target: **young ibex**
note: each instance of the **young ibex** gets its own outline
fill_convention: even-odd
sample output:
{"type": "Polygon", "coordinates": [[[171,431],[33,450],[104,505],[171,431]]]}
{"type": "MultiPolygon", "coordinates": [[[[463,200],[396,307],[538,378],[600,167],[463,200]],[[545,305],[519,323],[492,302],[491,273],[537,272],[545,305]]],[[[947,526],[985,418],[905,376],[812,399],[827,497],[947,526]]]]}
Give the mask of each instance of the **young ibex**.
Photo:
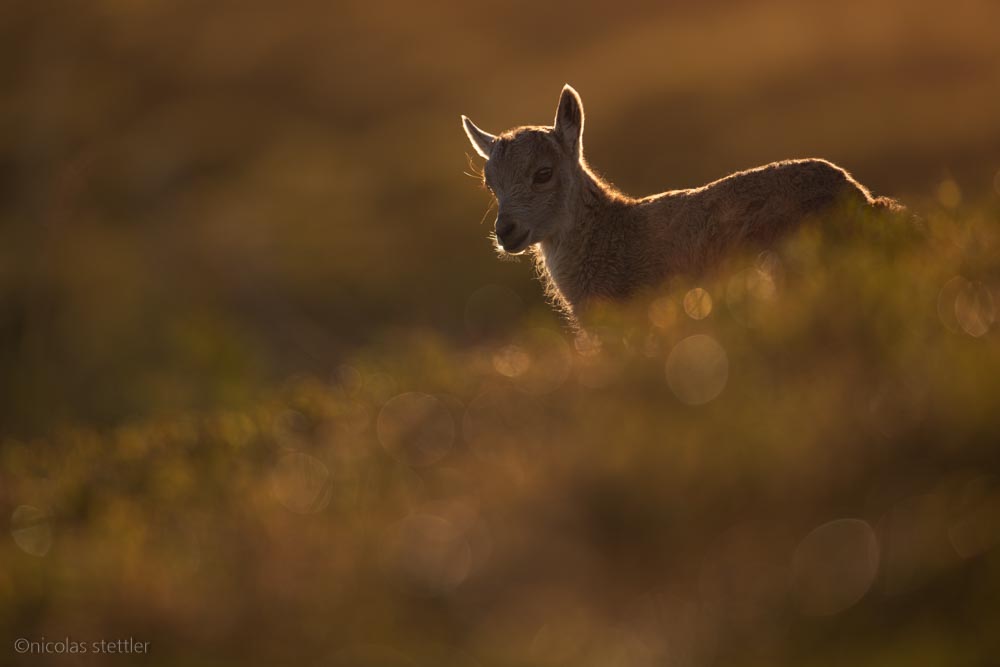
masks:
{"type": "Polygon", "coordinates": [[[814,159],[783,161],[736,173],[696,189],[669,191],[639,199],[624,195],[591,171],[583,157],[584,110],[578,93],[568,84],[562,90],[553,126],[523,126],[496,136],[483,131],[463,115],[463,127],[477,153],[485,159],[484,182],[497,200],[496,240],[505,253],[517,254],[533,247],[539,272],[554,300],[575,321],[589,304],[599,300],[622,300],[643,287],[654,287],[676,274],[697,274],[714,265],[727,250],[768,245],[809,217],[828,211],[836,205],[901,210],[899,204],[885,197],[875,198],[844,170],[827,161],[814,159]]]}

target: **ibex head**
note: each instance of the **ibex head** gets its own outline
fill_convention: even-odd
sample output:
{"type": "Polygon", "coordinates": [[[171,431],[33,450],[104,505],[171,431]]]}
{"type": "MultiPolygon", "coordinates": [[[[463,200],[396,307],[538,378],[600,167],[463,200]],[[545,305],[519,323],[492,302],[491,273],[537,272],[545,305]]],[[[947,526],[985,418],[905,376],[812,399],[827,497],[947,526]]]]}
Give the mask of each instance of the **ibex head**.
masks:
{"type": "Polygon", "coordinates": [[[572,223],[570,203],[579,190],[583,173],[581,164],[584,115],[582,102],[577,92],[567,84],[562,90],[553,126],[526,126],[513,129],[496,136],[480,129],[469,118],[462,116],[464,129],[477,153],[486,159],[484,178],[486,186],[496,198],[498,210],[495,226],[496,240],[506,253],[517,254],[534,244],[542,242],[572,223]]]}

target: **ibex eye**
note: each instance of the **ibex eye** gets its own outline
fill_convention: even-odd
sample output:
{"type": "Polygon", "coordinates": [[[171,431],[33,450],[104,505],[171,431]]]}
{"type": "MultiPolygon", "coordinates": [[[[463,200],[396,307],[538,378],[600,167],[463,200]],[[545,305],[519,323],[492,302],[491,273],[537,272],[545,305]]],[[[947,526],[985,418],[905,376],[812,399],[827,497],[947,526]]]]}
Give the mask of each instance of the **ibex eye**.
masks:
{"type": "Polygon", "coordinates": [[[533,183],[540,184],[548,182],[551,178],[553,173],[551,168],[542,168],[535,172],[533,179],[533,183]]]}

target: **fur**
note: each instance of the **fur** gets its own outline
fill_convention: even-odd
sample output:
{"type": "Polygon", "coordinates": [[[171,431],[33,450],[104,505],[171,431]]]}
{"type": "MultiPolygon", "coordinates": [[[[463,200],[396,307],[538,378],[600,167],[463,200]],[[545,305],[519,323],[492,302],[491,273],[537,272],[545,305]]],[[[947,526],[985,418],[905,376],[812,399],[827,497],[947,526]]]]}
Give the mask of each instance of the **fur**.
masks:
{"type": "Polygon", "coordinates": [[[578,94],[568,85],[563,89],[553,126],[523,126],[496,136],[482,131],[463,116],[464,127],[478,153],[485,158],[484,181],[498,202],[496,236],[503,251],[517,253],[528,250],[535,255],[537,271],[554,303],[576,322],[591,303],[603,300],[620,301],[645,288],[655,287],[677,274],[699,274],[718,264],[726,253],[739,248],[768,246],[809,218],[841,206],[902,212],[902,206],[890,198],[875,197],[842,168],[821,159],[787,160],[739,172],[698,188],[671,191],[636,199],[619,192],[592,171],[583,156],[583,106],[578,94]]]}

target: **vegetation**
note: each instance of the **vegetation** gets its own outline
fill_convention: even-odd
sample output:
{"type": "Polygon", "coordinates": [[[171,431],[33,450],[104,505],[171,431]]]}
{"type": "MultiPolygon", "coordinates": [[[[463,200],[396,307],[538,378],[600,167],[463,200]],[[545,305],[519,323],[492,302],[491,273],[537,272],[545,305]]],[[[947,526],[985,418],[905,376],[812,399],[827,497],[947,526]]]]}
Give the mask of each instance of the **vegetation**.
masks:
{"type": "Polygon", "coordinates": [[[576,15],[532,5],[533,23],[471,7],[382,8],[301,1],[294,3],[100,3],[52,12],[42,4],[14,3],[1,10],[7,39],[0,143],[0,503],[11,537],[0,542],[0,631],[4,661],[43,665],[69,657],[16,654],[16,638],[149,641],[144,657],[86,655],[82,664],[225,665],[987,665],[997,653],[1000,583],[1000,344],[1000,124],[994,3],[888,3],[859,7],[715,2],[687,9],[651,6],[605,16],[585,7],[576,15]],[[918,227],[879,218],[819,221],[768,253],[736,257],[716,275],[672,284],[602,318],[588,335],[575,336],[552,314],[525,264],[497,262],[480,219],[489,198],[467,177],[459,112],[495,127],[530,121],[566,79],[586,95],[594,125],[586,150],[623,189],[636,194],[699,184],[733,170],[785,157],[816,155],[841,163],[879,194],[898,196],[922,217],[918,227]]]}

